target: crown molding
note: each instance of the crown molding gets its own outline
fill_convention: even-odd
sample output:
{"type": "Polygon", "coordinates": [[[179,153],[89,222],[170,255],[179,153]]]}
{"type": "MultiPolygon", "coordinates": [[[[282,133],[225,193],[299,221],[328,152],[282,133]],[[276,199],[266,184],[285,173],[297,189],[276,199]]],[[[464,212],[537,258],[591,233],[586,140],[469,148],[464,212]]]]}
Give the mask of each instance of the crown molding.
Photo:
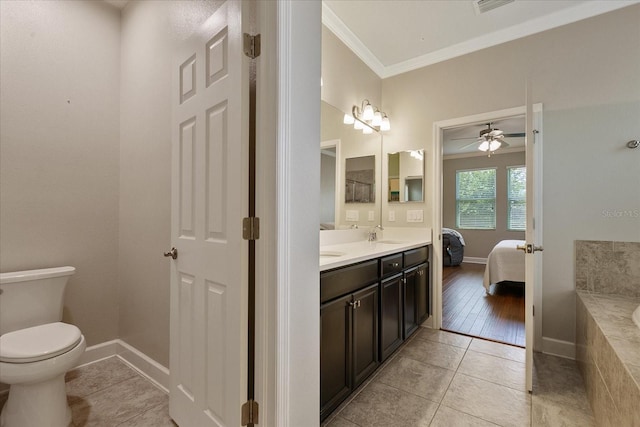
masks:
{"type": "Polygon", "coordinates": [[[509,27],[414,58],[385,67],[366,46],[346,26],[328,6],[323,3],[322,12],[322,20],[325,25],[382,79],[390,77],[444,61],[473,52],[538,33],[625,7],[640,3],[640,0],[617,0],[613,1],[589,1],[573,7],[565,9],[516,25],[509,27]]]}
{"type": "Polygon", "coordinates": [[[346,25],[323,1],[322,6],[322,23],[351,50],[375,73],[381,78],[385,73],[385,67],[378,59],[346,25]]]}

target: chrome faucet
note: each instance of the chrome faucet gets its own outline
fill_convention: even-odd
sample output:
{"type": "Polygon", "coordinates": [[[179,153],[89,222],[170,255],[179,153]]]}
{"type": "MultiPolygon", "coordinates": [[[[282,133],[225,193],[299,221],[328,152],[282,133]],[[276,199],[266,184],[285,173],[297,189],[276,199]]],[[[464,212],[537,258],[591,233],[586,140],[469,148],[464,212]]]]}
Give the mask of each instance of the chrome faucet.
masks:
{"type": "Polygon", "coordinates": [[[384,230],[382,226],[381,225],[377,225],[377,226],[371,228],[368,233],[368,240],[369,242],[373,242],[377,240],[377,229],[384,230]]]}

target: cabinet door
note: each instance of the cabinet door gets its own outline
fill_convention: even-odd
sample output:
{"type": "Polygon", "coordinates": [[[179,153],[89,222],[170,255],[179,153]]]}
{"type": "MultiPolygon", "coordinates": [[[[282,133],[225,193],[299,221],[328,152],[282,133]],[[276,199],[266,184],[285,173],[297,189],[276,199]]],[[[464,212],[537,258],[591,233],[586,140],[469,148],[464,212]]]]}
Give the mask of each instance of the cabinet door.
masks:
{"type": "Polygon", "coordinates": [[[404,297],[404,305],[403,309],[404,315],[404,339],[406,339],[418,328],[417,307],[417,287],[418,281],[417,268],[413,268],[405,272],[404,279],[403,293],[404,297]]]}
{"type": "Polygon", "coordinates": [[[351,391],[351,318],[353,310],[352,296],[350,295],[325,304],[321,306],[320,315],[321,338],[320,349],[320,370],[321,376],[320,380],[321,390],[321,420],[331,413],[351,391]]]}
{"type": "Polygon", "coordinates": [[[402,309],[403,305],[402,292],[402,274],[383,281],[380,288],[381,295],[380,298],[380,362],[384,361],[387,357],[393,353],[403,341],[403,324],[402,309]]]}
{"type": "Polygon", "coordinates": [[[416,317],[418,325],[419,325],[426,320],[429,314],[429,273],[428,264],[424,263],[417,267],[415,279],[416,281],[416,317]]]}
{"type": "Polygon", "coordinates": [[[378,351],[378,284],[375,284],[353,294],[353,299],[354,307],[352,319],[353,319],[353,376],[354,380],[353,385],[354,389],[375,370],[379,364],[378,351]]]}

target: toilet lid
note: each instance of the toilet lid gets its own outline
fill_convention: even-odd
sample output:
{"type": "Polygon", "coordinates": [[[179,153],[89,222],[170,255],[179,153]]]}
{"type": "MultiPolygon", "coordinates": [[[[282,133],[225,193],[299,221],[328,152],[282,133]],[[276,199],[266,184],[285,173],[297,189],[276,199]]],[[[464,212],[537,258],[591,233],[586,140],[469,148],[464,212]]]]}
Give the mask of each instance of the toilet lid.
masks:
{"type": "Polygon", "coordinates": [[[48,359],[64,353],[74,347],[81,339],[81,332],[76,326],[60,322],[55,322],[10,332],[0,336],[0,361],[11,363],[26,363],[48,359]]]}

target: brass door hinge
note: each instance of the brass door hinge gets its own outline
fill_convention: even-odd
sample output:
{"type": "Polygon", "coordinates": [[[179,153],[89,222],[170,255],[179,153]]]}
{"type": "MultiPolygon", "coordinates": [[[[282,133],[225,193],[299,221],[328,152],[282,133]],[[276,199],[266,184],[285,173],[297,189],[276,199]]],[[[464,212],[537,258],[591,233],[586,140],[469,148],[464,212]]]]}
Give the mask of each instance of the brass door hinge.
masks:
{"type": "Polygon", "coordinates": [[[243,220],[243,240],[255,240],[259,239],[259,217],[244,217],[243,220]]]}
{"type": "Polygon", "coordinates": [[[245,55],[252,59],[256,58],[256,57],[260,56],[261,50],[261,38],[260,34],[255,35],[251,35],[247,33],[244,33],[244,43],[243,48],[245,55]]]}
{"type": "Polygon", "coordinates": [[[242,426],[258,424],[258,411],[259,407],[257,402],[253,400],[250,400],[242,405],[242,426]]]}

